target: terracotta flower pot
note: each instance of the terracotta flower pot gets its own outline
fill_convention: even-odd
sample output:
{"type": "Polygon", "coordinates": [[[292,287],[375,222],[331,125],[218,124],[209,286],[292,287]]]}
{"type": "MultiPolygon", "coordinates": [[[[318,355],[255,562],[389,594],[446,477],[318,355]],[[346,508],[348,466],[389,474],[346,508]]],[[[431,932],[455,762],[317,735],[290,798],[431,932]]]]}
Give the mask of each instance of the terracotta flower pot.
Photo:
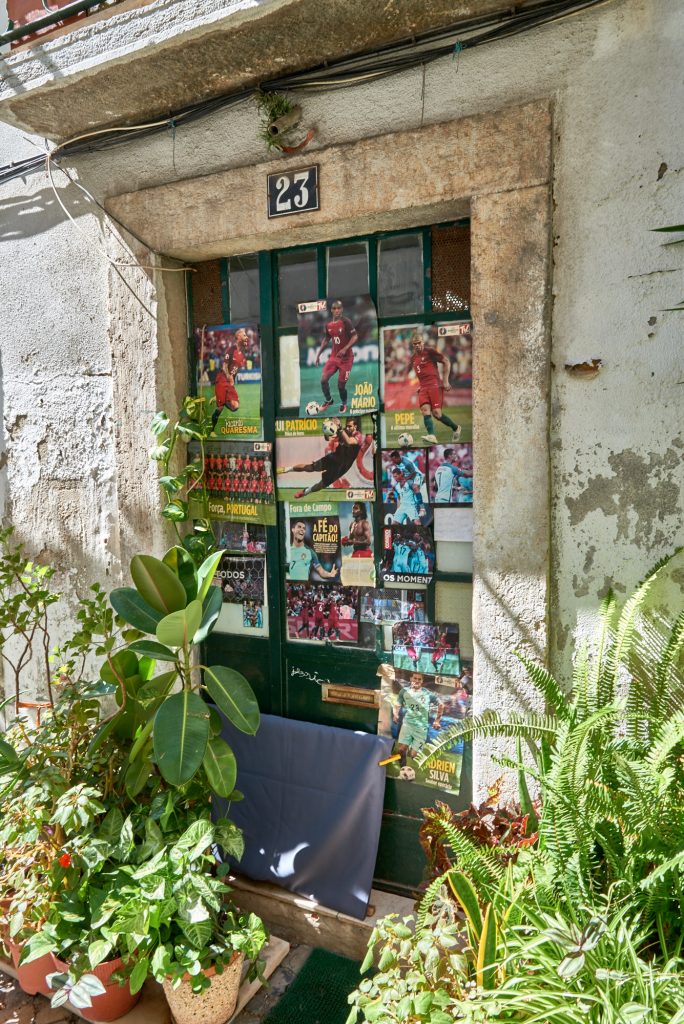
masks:
{"type": "Polygon", "coordinates": [[[48,953],[29,963],[20,965],[19,961],[23,946],[15,943],[8,938],[6,943],[10,951],[20,986],[28,995],[35,995],[39,993],[46,996],[52,996],[53,990],[47,985],[47,975],[57,972],[64,972],[68,971],[68,965],[60,960],[52,953],[48,953]]]}
{"type": "Polygon", "coordinates": [[[163,987],[171,1012],[176,1024],[225,1024],[233,1014],[236,1007],[241,978],[244,955],[236,951],[231,960],[225,967],[222,974],[216,974],[214,967],[209,968],[203,973],[212,980],[209,989],[200,994],[193,993],[188,975],[182,980],[180,985],[174,988],[170,979],[164,979],[163,987]]]}
{"type": "Polygon", "coordinates": [[[99,965],[89,972],[95,975],[105,986],[107,992],[92,998],[92,1007],[83,1009],[79,1011],[84,1018],[88,1020],[102,1022],[115,1020],[129,1011],[139,1000],[141,993],[131,994],[129,981],[122,985],[111,981],[111,975],[122,967],[123,962],[120,957],[115,960],[105,962],[99,965]]]}

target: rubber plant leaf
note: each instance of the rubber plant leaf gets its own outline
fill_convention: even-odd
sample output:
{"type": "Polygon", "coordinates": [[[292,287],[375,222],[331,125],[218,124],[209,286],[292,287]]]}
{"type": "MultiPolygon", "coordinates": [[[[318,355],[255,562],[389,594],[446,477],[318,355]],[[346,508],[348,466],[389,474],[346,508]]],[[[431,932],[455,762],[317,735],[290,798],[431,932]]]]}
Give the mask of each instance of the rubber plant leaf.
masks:
{"type": "Polygon", "coordinates": [[[209,736],[209,708],[197,694],[186,689],[167,698],[158,710],[154,720],[153,738],[155,759],[163,777],[170,785],[181,786],[188,782],[195,774],[202,763],[209,736]]]}
{"type": "Polygon", "coordinates": [[[165,563],[150,555],[135,555],[131,562],[130,571],[136,588],[141,597],[153,608],[164,615],[183,609],[187,603],[187,597],[185,589],[176,573],[165,563]]]}
{"type": "Polygon", "coordinates": [[[205,686],[210,696],[219,709],[237,729],[254,736],[259,726],[259,708],[252,689],[245,677],[235,670],[222,666],[213,666],[205,670],[204,678],[205,686]]]}

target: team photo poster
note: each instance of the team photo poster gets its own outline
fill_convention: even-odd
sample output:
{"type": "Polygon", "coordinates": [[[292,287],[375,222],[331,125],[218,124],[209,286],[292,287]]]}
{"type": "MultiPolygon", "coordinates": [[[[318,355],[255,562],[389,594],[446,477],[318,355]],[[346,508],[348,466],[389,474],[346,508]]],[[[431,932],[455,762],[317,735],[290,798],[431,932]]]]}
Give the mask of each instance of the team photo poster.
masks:
{"type": "Polygon", "coordinates": [[[433,514],[429,503],[427,477],[427,457],[425,448],[415,449],[385,449],[381,452],[382,476],[383,521],[386,526],[412,524],[418,526],[427,526],[432,520],[433,514]]]}
{"type": "Polygon", "coordinates": [[[359,589],[333,584],[322,584],[314,585],[307,583],[287,582],[286,587],[286,611],[288,639],[322,643],[341,643],[354,644],[358,643],[359,627],[358,609],[359,603],[359,589]]]}
{"type": "Polygon", "coordinates": [[[440,790],[447,793],[459,794],[464,745],[459,738],[421,769],[417,764],[417,759],[427,746],[437,741],[447,728],[462,720],[471,713],[472,677],[448,678],[414,670],[399,670],[390,665],[382,665],[378,671],[381,678],[381,702],[378,725],[379,734],[389,736],[396,742],[393,749],[399,758],[387,766],[387,777],[440,790]]]}
{"type": "Polygon", "coordinates": [[[382,530],[383,544],[381,579],[386,583],[426,584],[430,582],[435,569],[435,554],[433,538],[429,529],[422,526],[394,524],[390,526],[384,526],[382,530]]]}
{"type": "Polygon", "coordinates": [[[276,420],[276,454],[278,499],[282,501],[316,500],[339,501],[373,501],[376,495],[373,458],[375,447],[375,424],[372,416],[357,417],[346,416],[342,417],[327,417],[321,421],[311,417],[276,420]]]}
{"type": "Polygon", "coordinates": [[[449,505],[453,506],[472,505],[473,501],[473,445],[469,442],[464,443],[459,442],[446,445],[437,445],[430,448],[428,456],[429,472],[429,501],[436,505],[449,505]]]}
{"type": "Polygon", "coordinates": [[[211,415],[214,432],[220,438],[263,438],[262,407],[262,364],[259,325],[246,323],[219,325],[194,329],[198,371],[197,395],[205,400],[205,410],[211,415]]]}
{"type": "Polygon", "coordinates": [[[404,447],[472,440],[472,323],[463,321],[440,325],[419,324],[382,327],[382,343],[384,366],[385,443],[387,447],[404,447]]]}
{"type": "Polygon", "coordinates": [[[369,295],[359,295],[348,298],[332,296],[328,298],[298,304],[298,336],[300,379],[300,395],[299,412],[301,416],[356,415],[377,411],[379,407],[379,356],[378,325],[375,307],[369,295]]]}
{"type": "Polygon", "coordinates": [[[373,532],[370,506],[365,502],[311,502],[286,503],[286,577],[291,580],[318,582],[336,580],[346,586],[372,586],[376,580],[373,553],[373,532]]]}
{"type": "MultiPolygon", "coordinates": [[[[208,496],[205,506],[198,497],[190,499],[190,513],[192,518],[205,518],[235,522],[274,525],[276,521],[275,492],[273,477],[272,446],[270,442],[207,442],[205,446],[204,469],[204,481],[208,496]]],[[[190,445],[191,451],[195,453],[195,445],[190,445]]]]}

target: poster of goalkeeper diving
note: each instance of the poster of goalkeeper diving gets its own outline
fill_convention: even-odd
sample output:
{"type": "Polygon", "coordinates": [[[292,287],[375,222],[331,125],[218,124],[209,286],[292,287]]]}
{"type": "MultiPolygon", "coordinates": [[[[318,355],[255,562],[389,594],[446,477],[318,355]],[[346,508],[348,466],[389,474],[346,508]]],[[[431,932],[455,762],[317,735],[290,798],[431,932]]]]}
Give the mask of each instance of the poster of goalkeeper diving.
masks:
{"type": "Polygon", "coordinates": [[[446,324],[419,324],[382,327],[384,380],[385,432],[384,443],[386,447],[426,446],[472,440],[472,321],[462,321],[446,324]]]}
{"type": "Polygon", "coordinates": [[[276,452],[277,496],[279,501],[299,501],[309,498],[334,502],[374,501],[376,496],[373,455],[375,450],[374,417],[369,416],[328,417],[322,421],[312,418],[280,419],[276,421],[276,452]]]}
{"type": "Polygon", "coordinates": [[[314,417],[357,415],[377,411],[379,407],[379,356],[378,325],[375,307],[369,295],[359,295],[346,298],[336,296],[298,304],[298,336],[300,389],[299,414],[314,417]]]}

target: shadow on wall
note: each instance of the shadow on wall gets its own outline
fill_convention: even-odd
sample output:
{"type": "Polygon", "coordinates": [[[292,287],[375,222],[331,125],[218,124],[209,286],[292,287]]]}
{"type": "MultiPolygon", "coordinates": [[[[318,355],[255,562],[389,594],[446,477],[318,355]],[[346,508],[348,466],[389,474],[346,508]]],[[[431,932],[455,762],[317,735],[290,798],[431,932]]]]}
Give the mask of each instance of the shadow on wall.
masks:
{"type": "Polygon", "coordinates": [[[7,449],[4,425],[5,421],[4,410],[4,395],[3,380],[2,353],[0,350],[0,522],[3,521],[6,513],[7,491],[7,449]]]}
{"type": "MultiPolygon", "coordinates": [[[[16,196],[0,202],[0,242],[10,240],[30,237],[44,232],[64,222],[68,219],[59,204],[52,188],[48,187],[30,195],[16,196]]],[[[67,203],[62,192],[61,197],[72,217],[78,217],[96,211],[96,207],[84,196],[76,194],[76,189],[72,189],[67,203]]]]}

